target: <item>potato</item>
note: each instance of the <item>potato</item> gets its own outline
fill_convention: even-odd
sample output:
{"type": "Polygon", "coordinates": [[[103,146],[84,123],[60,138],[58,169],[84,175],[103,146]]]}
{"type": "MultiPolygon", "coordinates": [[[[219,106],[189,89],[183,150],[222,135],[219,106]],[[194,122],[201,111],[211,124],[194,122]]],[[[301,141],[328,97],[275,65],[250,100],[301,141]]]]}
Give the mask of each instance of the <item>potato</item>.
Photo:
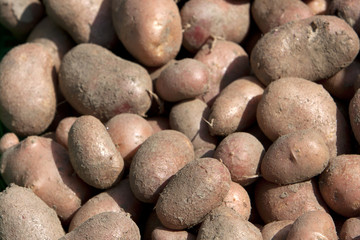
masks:
{"type": "Polygon", "coordinates": [[[199,240],[217,239],[230,240],[263,240],[260,230],[254,225],[237,214],[233,210],[226,207],[218,207],[210,212],[201,225],[199,231],[197,238],[199,240]]]}
{"type": "Polygon", "coordinates": [[[11,133],[5,133],[0,139],[0,155],[4,153],[6,150],[15,145],[19,143],[19,138],[15,135],[17,134],[11,133]]]}
{"type": "Polygon", "coordinates": [[[85,0],[78,1],[68,0],[61,1],[53,0],[42,0],[46,8],[46,12],[49,17],[62,28],[66,30],[78,44],[83,43],[93,43],[108,48],[112,48],[118,42],[111,18],[111,0],[97,0],[93,1],[85,0]]]}
{"type": "Polygon", "coordinates": [[[34,43],[22,44],[10,50],[4,57],[0,63],[0,120],[10,131],[20,136],[36,135],[45,131],[52,121],[55,115],[56,103],[53,69],[54,65],[50,55],[44,47],[34,43]]]}
{"type": "Polygon", "coordinates": [[[146,119],[153,129],[154,134],[155,133],[160,131],[163,130],[171,129],[170,125],[169,120],[167,117],[158,115],[158,116],[149,117],[146,119]]]}
{"type": "Polygon", "coordinates": [[[55,136],[57,142],[67,149],[68,149],[68,134],[72,125],[76,121],[78,117],[64,117],[59,123],[56,129],[55,136]]]}
{"type": "Polygon", "coordinates": [[[200,61],[190,58],[184,58],[169,65],[161,72],[160,76],[156,79],[155,84],[156,91],[160,98],[166,101],[173,102],[189,99],[205,94],[208,89],[209,78],[210,78],[208,67],[200,61]]]}
{"type": "Polygon", "coordinates": [[[314,16],[308,18],[296,21],[290,22],[274,29],[266,34],[259,40],[251,53],[250,60],[251,66],[254,73],[261,82],[266,85],[275,80],[286,77],[292,77],[303,78],[312,81],[318,81],[332,76],[342,69],[348,66],[352,63],[359,51],[359,38],[353,29],[343,20],[334,16],[314,16]],[[327,50],[332,48],[332,52],[327,50]]]}
{"type": "Polygon", "coordinates": [[[69,227],[69,231],[71,231],[82,224],[88,219],[100,213],[105,212],[125,212],[129,214],[134,222],[139,222],[143,208],[142,203],[138,200],[135,197],[131,191],[128,179],[124,179],[115,186],[95,196],[90,199],[76,212],[71,221],[69,227]]]}
{"type": "Polygon", "coordinates": [[[263,227],[261,231],[263,239],[264,240],[286,240],[288,233],[289,232],[294,221],[292,220],[283,220],[281,221],[277,221],[271,222],[267,224],[263,227]]]}
{"type": "Polygon", "coordinates": [[[99,120],[92,116],[85,115],[78,118],[71,127],[68,138],[68,149],[71,163],[73,166],[75,171],[79,176],[82,179],[87,183],[95,188],[104,189],[110,188],[120,181],[123,174],[124,166],[124,161],[120,154],[117,150],[111,138],[104,125],[99,120]]]}
{"type": "Polygon", "coordinates": [[[329,207],[336,212],[341,215],[347,217],[355,217],[359,215],[360,211],[360,207],[358,203],[358,200],[360,196],[360,184],[358,178],[358,171],[360,171],[360,155],[351,154],[347,155],[340,155],[336,157],[331,159],[329,165],[325,170],[320,176],[319,181],[319,186],[321,194],[329,207]]]}
{"type": "Polygon", "coordinates": [[[73,40],[67,32],[61,28],[56,24],[48,17],[46,17],[41,20],[31,32],[28,37],[26,42],[30,42],[37,43],[43,45],[47,49],[48,49],[51,54],[57,73],[60,67],[61,61],[63,57],[75,44],[73,40]]]}
{"type": "Polygon", "coordinates": [[[269,32],[272,29],[279,26],[291,21],[295,21],[307,18],[313,16],[313,14],[311,10],[305,3],[300,0],[277,0],[273,1],[261,0],[255,0],[251,7],[251,12],[254,19],[257,25],[262,32],[265,33],[269,32]]]}
{"type": "Polygon", "coordinates": [[[135,223],[129,216],[122,212],[119,213],[115,212],[104,212],[94,216],[86,221],[78,227],[58,240],[96,240],[100,239],[113,240],[123,239],[132,240],[141,240],[140,233],[138,226],[135,223]]]}
{"type": "Polygon", "coordinates": [[[359,117],[360,107],[360,88],[359,88],[351,100],[349,104],[349,113],[350,123],[352,130],[353,133],[358,143],[360,143],[360,121],[359,117]]]}
{"type": "Polygon", "coordinates": [[[349,25],[353,27],[353,28],[359,36],[360,34],[360,1],[358,0],[334,0],[329,2],[329,14],[338,16],[340,18],[344,19],[349,25]]]}
{"type": "Polygon", "coordinates": [[[242,47],[234,42],[216,39],[209,39],[196,54],[193,58],[203,63],[207,66],[210,72],[210,80],[207,93],[199,98],[206,102],[210,107],[214,100],[219,93],[223,89],[233,81],[241,77],[248,75],[250,72],[249,58],[248,55],[242,47]]]}
{"type": "Polygon", "coordinates": [[[206,0],[190,0],[181,8],[181,17],[184,33],[183,46],[191,52],[195,52],[199,50],[204,43],[211,37],[219,38],[233,42],[240,43],[245,37],[249,29],[250,23],[250,1],[248,0],[235,1],[213,0],[210,1],[206,0]]]}
{"type": "Polygon", "coordinates": [[[211,149],[215,149],[217,143],[217,139],[210,135],[208,125],[205,119],[207,119],[209,115],[210,111],[206,103],[198,99],[194,99],[181,102],[173,106],[170,111],[169,115],[169,119],[170,127],[175,130],[179,131],[185,134],[191,141],[193,145],[195,150],[202,148],[211,149]]]}
{"type": "Polygon", "coordinates": [[[152,232],[152,240],[196,240],[196,236],[184,230],[176,231],[168,229],[164,227],[156,227],[152,232]]]}
{"type": "Polygon", "coordinates": [[[341,228],[341,230],[339,234],[339,239],[342,240],[353,240],[359,239],[360,235],[360,219],[359,217],[355,217],[353,218],[348,218],[344,223],[341,228]]]}
{"type": "Polygon", "coordinates": [[[188,163],[194,159],[194,151],[193,146],[189,139],[183,134],[174,130],[164,130],[154,134],[147,139],[140,147],[133,158],[130,167],[129,174],[130,186],[136,198],[143,202],[150,203],[156,203],[160,193],[164,189],[170,178],[188,163]]]}
{"type": "Polygon", "coordinates": [[[249,127],[256,122],[256,111],[258,102],[259,102],[264,91],[263,85],[254,77],[248,76],[235,80],[223,89],[212,105],[210,114],[208,120],[211,124],[209,129],[211,134],[214,135],[226,136],[234,132],[239,132],[249,127]]]}
{"type": "Polygon", "coordinates": [[[294,222],[288,234],[287,240],[317,239],[336,240],[338,239],[334,223],[332,217],[328,213],[321,211],[309,211],[298,217],[294,222]]]}
{"type": "Polygon", "coordinates": [[[212,210],[221,205],[230,188],[230,174],[226,166],[216,159],[212,158],[199,158],[187,164],[174,175],[170,180],[161,193],[155,207],[157,215],[162,224],[169,229],[180,230],[188,228],[202,222],[207,214],[212,210]]]}
{"type": "Polygon", "coordinates": [[[45,12],[44,6],[42,5],[41,1],[37,0],[20,0],[22,1],[14,0],[0,0],[0,24],[9,30],[16,37],[23,40],[42,18],[45,12]]]}
{"type": "Polygon", "coordinates": [[[64,57],[60,68],[59,77],[60,88],[66,100],[80,113],[86,115],[92,115],[103,121],[106,121],[118,114],[126,112],[135,113],[144,116],[151,105],[151,98],[149,94],[152,90],[152,83],[149,75],[144,68],[139,65],[126,60],[121,59],[106,49],[94,44],[79,44],[68,52],[64,57]]]}
{"type": "Polygon", "coordinates": [[[129,52],[140,62],[144,65],[152,67],[164,65],[178,54],[181,46],[182,38],[182,33],[180,13],[178,8],[175,2],[170,0],[146,0],[142,1],[128,0],[112,0],[112,16],[114,27],[118,37],[129,52]]]}
{"type": "Polygon", "coordinates": [[[282,78],[270,84],[266,89],[258,105],[257,112],[257,122],[264,133],[270,140],[274,141],[279,137],[295,131],[313,128],[320,130],[324,135],[327,144],[329,148],[331,157],[351,151],[350,134],[347,123],[344,117],[337,108],[336,104],[328,92],[319,84],[299,78],[282,78]]]}
{"type": "Polygon", "coordinates": [[[259,176],[260,166],[261,160],[265,152],[263,147],[261,143],[252,135],[248,133],[242,132],[236,132],[229,135],[223,139],[217,147],[214,154],[214,158],[221,160],[229,170],[231,174],[232,181],[236,182],[243,186],[246,186],[254,182],[259,176]]]}
{"type": "Polygon", "coordinates": [[[0,193],[0,238],[4,240],[25,239],[44,240],[42,239],[57,240],[66,234],[65,233],[57,216],[54,210],[49,207],[28,188],[20,187],[12,183],[10,186],[0,193]]]}
{"type": "Polygon", "coordinates": [[[316,15],[323,15],[328,14],[329,0],[304,0],[304,1],[309,7],[315,16],[316,15]]]}
{"type": "Polygon", "coordinates": [[[35,194],[43,200],[50,207],[54,209],[64,224],[67,225],[76,211],[81,207],[82,203],[91,197],[94,191],[91,187],[87,185],[75,174],[66,149],[59,144],[48,138],[34,136],[30,136],[11,148],[5,151],[1,158],[0,172],[2,177],[7,184],[14,183],[20,186],[31,188],[35,194]]]}
{"type": "Polygon", "coordinates": [[[319,210],[326,211],[327,207],[321,196],[317,186],[317,182],[314,180],[282,186],[268,182],[262,179],[257,181],[254,198],[256,207],[261,217],[266,224],[274,221],[289,220],[295,220],[305,212],[319,210]]]}
{"type": "Polygon", "coordinates": [[[151,136],[154,132],[151,126],[145,119],[140,116],[136,114],[130,113],[122,113],[115,116],[108,121],[105,125],[106,128],[117,149],[120,153],[124,160],[126,168],[129,168],[133,157],[140,146],[147,138],[151,136]]]}
{"type": "Polygon", "coordinates": [[[251,204],[249,195],[245,189],[239,184],[231,181],[229,191],[225,197],[222,205],[228,207],[232,209],[246,220],[248,220],[250,216],[251,212],[251,204]]]}
{"type": "Polygon", "coordinates": [[[261,162],[261,174],[263,178],[270,182],[283,185],[295,183],[309,180],[313,177],[319,175],[327,166],[329,162],[330,156],[329,148],[326,144],[324,137],[319,131],[312,129],[307,129],[293,132],[282,136],[277,139],[266,152],[261,162]]]}
{"type": "MultiPolygon", "coordinates": [[[[161,223],[156,214],[156,212],[154,208],[151,213],[147,216],[146,220],[142,233],[142,239],[145,240],[152,240],[152,233],[155,229],[160,228],[165,228],[161,223]]],[[[168,230],[170,230],[169,228],[168,230]]],[[[182,231],[181,229],[180,231],[182,231]]]]}

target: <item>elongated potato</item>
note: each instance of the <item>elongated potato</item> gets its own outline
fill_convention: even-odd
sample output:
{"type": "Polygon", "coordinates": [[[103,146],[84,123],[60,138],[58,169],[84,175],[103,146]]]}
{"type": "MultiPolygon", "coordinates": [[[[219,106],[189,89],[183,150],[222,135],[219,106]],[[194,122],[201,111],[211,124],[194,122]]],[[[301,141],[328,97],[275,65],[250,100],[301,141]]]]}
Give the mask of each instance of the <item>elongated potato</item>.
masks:
{"type": "Polygon", "coordinates": [[[318,81],[332,76],[352,63],[359,51],[359,38],[353,29],[343,20],[334,16],[314,16],[301,20],[287,23],[276,28],[266,34],[258,41],[251,54],[250,59],[253,72],[262,83],[266,85],[275,80],[286,77],[295,77],[307,79],[313,81],[318,81]],[[332,51],[327,51],[327,49],[332,49],[332,51]]]}
{"type": "Polygon", "coordinates": [[[34,43],[26,43],[18,46],[9,51],[2,60],[0,64],[0,120],[9,130],[20,136],[25,136],[41,134],[50,124],[54,118],[56,106],[56,101],[53,70],[54,66],[51,56],[44,47],[34,43]]]}
{"type": "Polygon", "coordinates": [[[176,56],[180,49],[182,38],[182,33],[180,13],[178,8],[175,2],[170,0],[144,0],[140,1],[134,0],[112,0],[112,16],[114,27],[118,37],[124,45],[127,50],[139,61],[144,65],[153,67],[160,66],[165,64],[176,56]]]}
{"type": "Polygon", "coordinates": [[[112,117],[118,114],[126,112],[135,113],[144,116],[151,105],[151,98],[149,94],[152,90],[152,83],[149,75],[145,69],[138,64],[119,58],[110,51],[95,44],[79,44],[68,52],[64,57],[61,66],[59,74],[59,80],[60,88],[66,100],[80,113],[86,115],[92,115],[103,121],[107,121],[112,117]]]}
{"type": "Polygon", "coordinates": [[[48,206],[28,188],[20,187],[12,183],[10,186],[0,193],[0,213],[2,217],[0,219],[0,238],[4,240],[25,239],[31,239],[38,240],[42,239],[57,240],[66,234],[54,210],[48,206]]]}
{"type": "Polygon", "coordinates": [[[221,205],[223,200],[228,192],[230,188],[231,177],[229,172],[225,165],[216,159],[212,158],[199,158],[185,165],[168,183],[160,195],[155,207],[158,218],[165,227],[176,230],[181,230],[195,225],[201,222],[210,211],[221,205]]]}
{"type": "Polygon", "coordinates": [[[164,189],[170,178],[188,163],[194,160],[194,150],[191,142],[183,133],[173,130],[164,130],[150,136],[140,147],[133,158],[130,168],[129,175],[130,185],[135,197],[143,202],[152,203],[156,203],[160,193],[164,189]]]}
{"type": "Polygon", "coordinates": [[[83,180],[90,185],[97,188],[104,189],[109,188],[119,182],[122,176],[124,168],[124,161],[120,154],[117,150],[111,138],[104,125],[99,120],[92,116],[85,115],[78,118],[71,127],[68,138],[68,149],[71,163],[73,166],[75,171],[79,176],[83,180]]]}

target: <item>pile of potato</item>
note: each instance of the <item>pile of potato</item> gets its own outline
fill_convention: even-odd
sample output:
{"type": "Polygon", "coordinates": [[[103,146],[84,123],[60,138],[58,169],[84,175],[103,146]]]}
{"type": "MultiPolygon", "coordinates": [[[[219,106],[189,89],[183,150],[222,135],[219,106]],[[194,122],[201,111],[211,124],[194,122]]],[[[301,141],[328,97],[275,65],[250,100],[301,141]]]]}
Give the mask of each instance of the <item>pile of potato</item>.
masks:
{"type": "Polygon", "coordinates": [[[7,53],[0,62],[0,121],[9,130],[0,138],[0,175],[9,187],[0,193],[0,239],[48,239],[207,240],[211,239],[234,240],[284,240],[307,239],[341,240],[360,239],[360,60],[358,56],[360,45],[360,0],[102,0],[0,0],[0,23],[22,42],[7,53]]]}

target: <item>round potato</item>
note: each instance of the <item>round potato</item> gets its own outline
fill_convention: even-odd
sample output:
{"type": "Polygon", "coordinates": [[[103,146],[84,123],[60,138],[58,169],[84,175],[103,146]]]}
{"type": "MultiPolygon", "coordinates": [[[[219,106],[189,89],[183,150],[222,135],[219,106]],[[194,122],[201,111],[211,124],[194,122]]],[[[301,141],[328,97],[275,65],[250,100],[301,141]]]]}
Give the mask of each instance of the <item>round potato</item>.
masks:
{"type": "Polygon", "coordinates": [[[348,218],[344,223],[341,228],[339,235],[339,239],[342,240],[355,240],[359,239],[360,235],[360,219],[359,217],[356,217],[352,218],[348,218]]]}
{"type": "Polygon", "coordinates": [[[15,145],[19,143],[19,138],[15,135],[17,134],[11,133],[5,133],[0,139],[0,155],[4,153],[6,150],[15,145]]]}
{"type": "Polygon", "coordinates": [[[251,212],[251,205],[250,198],[248,193],[240,184],[233,182],[230,183],[230,188],[228,193],[225,197],[223,201],[223,205],[232,209],[236,212],[246,220],[248,220],[250,216],[251,212]]]}

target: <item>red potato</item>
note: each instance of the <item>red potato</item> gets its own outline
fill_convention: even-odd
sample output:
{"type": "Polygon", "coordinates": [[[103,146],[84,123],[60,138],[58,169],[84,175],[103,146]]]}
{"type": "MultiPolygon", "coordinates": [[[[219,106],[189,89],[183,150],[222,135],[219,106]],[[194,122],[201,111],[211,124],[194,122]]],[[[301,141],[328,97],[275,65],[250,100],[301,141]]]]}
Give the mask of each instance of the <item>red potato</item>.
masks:
{"type": "Polygon", "coordinates": [[[55,134],[56,141],[60,144],[67,149],[68,149],[68,135],[72,125],[76,121],[78,117],[64,117],[59,123],[56,129],[55,134]]]}
{"type": "Polygon", "coordinates": [[[47,50],[42,46],[34,43],[27,43],[17,46],[9,51],[0,62],[0,120],[10,131],[20,136],[38,135],[44,132],[54,119],[56,105],[56,101],[54,81],[54,65],[51,57],[47,50]]]}
{"type": "Polygon", "coordinates": [[[235,42],[240,43],[245,37],[249,29],[250,23],[250,1],[248,0],[235,1],[213,0],[190,0],[181,8],[181,17],[184,33],[183,46],[191,52],[197,52],[208,39],[213,37],[235,42]]]}
{"type": "Polygon", "coordinates": [[[272,183],[266,181],[262,179],[257,181],[254,198],[256,207],[261,217],[266,224],[274,221],[287,220],[295,220],[305,212],[319,210],[326,211],[327,207],[321,196],[317,186],[317,182],[314,180],[282,186],[272,183]]]}
{"type": "Polygon", "coordinates": [[[105,125],[106,128],[117,149],[120,153],[124,160],[126,168],[129,168],[133,157],[140,146],[144,141],[154,133],[153,129],[149,123],[142,117],[136,114],[128,113],[123,113],[115,116],[108,121],[105,125]]]}
{"type": "Polygon", "coordinates": [[[206,102],[210,107],[213,103],[213,102],[222,89],[223,89],[233,81],[241,77],[249,75],[250,71],[249,57],[245,50],[239,45],[233,42],[217,39],[209,39],[196,54],[194,57],[194,59],[198,60],[208,66],[208,68],[210,71],[210,80],[208,89],[207,93],[199,98],[206,102]]]}
{"type": "Polygon", "coordinates": [[[96,188],[105,189],[112,187],[120,181],[124,171],[124,161],[120,154],[117,150],[111,138],[104,125],[96,117],[85,115],[78,118],[71,127],[68,138],[68,149],[71,163],[75,171],[79,176],[82,179],[88,184],[96,188]]]}
{"type": "Polygon", "coordinates": [[[194,150],[191,142],[183,133],[173,130],[164,130],[150,136],[140,147],[133,158],[130,167],[129,174],[130,186],[136,198],[143,202],[150,203],[156,203],[160,193],[168,183],[169,179],[188,163],[194,160],[194,150]]]}
{"type": "Polygon", "coordinates": [[[259,175],[261,160],[265,152],[263,147],[261,143],[252,135],[248,133],[242,132],[237,132],[229,135],[220,142],[216,149],[214,154],[214,158],[221,160],[229,170],[231,174],[232,181],[236,182],[243,186],[246,186],[256,181],[259,175]]]}
{"type": "Polygon", "coordinates": [[[209,129],[211,134],[214,135],[226,136],[234,132],[239,132],[244,130],[256,122],[256,111],[258,103],[259,102],[264,91],[263,85],[254,77],[248,76],[250,77],[245,77],[235,80],[222,90],[212,106],[208,120],[211,124],[209,129]]]}
{"type": "Polygon", "coordinates": [[[358,0],[334,0],[329,2],[329,14],[338,16],[340,18],[344,19],[349,25],[353,27],[357,34],[360,35],[360,1],[358,0]]]}
{"type": "Polygon", "coordinates": [[[159,97],[166,101],[173,102],[194,98],[205,94],[208,89],[209,77],[210,79],[209,71],[207,66],[201,62],[197,60],[189,58],[185,58],[168,65],[161,73],[160,76],[156,79],[155,84],[156,93],[160,96],[159,97]]]}
{"type": "Polygon", "coordinates": [[[360,237],[360,218],[358,217],[354,217],[356,218],[349,218],[344,222],[339,233],[339,239],[342,240],[358,240],[360,237]]]}
{"type": "Polygon", "coordinates": [[[19,143],[19,138],[15,135],[17,134],[11,133],[5,133],[0,139],[0,155],[4,153],[6,150],[13,146],[14,146],[19,143]]]}
{"type": "Polygon", "coordinates": [[[77,0],[79,1],[67,0],[60,1],[54,0],[43,0],[43,4],[45,5],[47,15],[62,28],[65,29],[78,44],[83,43],[93,43],[108,48],[113,48],[118,41],[111,18],[111,0],[95,0],[91,1],[87,0],[77,0]]]}
{"type": "Polygon", "coordinates": [[[251,212],[251,204],[249,195],[245,189],[239,184],[234,182],[230,182],[230,188],[228,193],[225,197],[223,201],[223,205],[232,209],[236,212],[246,220],[248,220],[250,216],[251,212]]]}
{"type": "Polygon", "coordinates": [[[114,27],[118,37],[129,52],[140,62],[146,66],[153,67],[160,66],[165,64],[176,56],[180,50],[182,39],[182,34],[180,12],[175,2],[170,0],[145,0],[141,1],[129,0],[114,0],[112,3],[112,16],[114,27]]]}
{"type": "Polygon", "coordinates": [[[358,200],[360,196],[360,185],[358,172],[360,171],[360,155],[350,154],[352,155],[340,155],[331,159],[329,165],[320,176],[319,181],[319,186],[322,197],[330,208],[339,214],[346,217],[355,217],[359,215],[360,211],[358,200]]]}
{"type": "Polygon", "coordinates": [[[91,197],[94,192],[92,188],[83,182],[75,173],[69,159],[69,156],[65,148],[51,139],[37,136],[30,136],[25,139],[15,146],[5,151],[1,158],[1,163],[0,172],[4,180],[7,184],[14,183],[21,186],[30,188],[38,196],[50,207],[54,209],[64,224],[67,225],[70,221],[74,213],[81,207],[82,203],[91,197]]]}
{"type": "Polygon", "coordinates": [[[313,16],[313,13],[309,7],[305,3],[300,0],[275,0],[271,1],[263,0],[255,0],[251,7],[251,12],[254,19],[257,25],[262,32],[265,33],[269,32],[272,29],[279,26],[291,21],[295,21],[313,16]]]}
{"type": "Polygon", "coordinates": [[[287,238],[287,236],[291,228],[294,221],[292,220],[284,220],[280,221],[277,221],[271,222],[267,224],[263,227],[261,231],[263,239],[264,240],[286,240],[287,238]]]}
{"type": "Polygon", "coordinates": [[[216,159],[212,158],[199,158],[188,163],[171,178],[161,193],[155,207],[157,215],[161,223],[167,228],[175,230],[182,230],[194,226],[203,221],[206,215],[212,210],[221,205],[230,188],[231,179],[230,174],[226,166],[216,159]]]}
{"type": "Polygon", "coordinates": [[[115,186],[93,197],[83,204],[81,208],[76,212],[71,221],[69,227],[69,232],[79,226],[83,223],[88,219],[100,213],[105,212],[124,212],[128,213],[133,221],[137,223],[141,220],[143,205],[140,201],[136,199],[131,190],[128,179],[124,179],[115,186]]]}

